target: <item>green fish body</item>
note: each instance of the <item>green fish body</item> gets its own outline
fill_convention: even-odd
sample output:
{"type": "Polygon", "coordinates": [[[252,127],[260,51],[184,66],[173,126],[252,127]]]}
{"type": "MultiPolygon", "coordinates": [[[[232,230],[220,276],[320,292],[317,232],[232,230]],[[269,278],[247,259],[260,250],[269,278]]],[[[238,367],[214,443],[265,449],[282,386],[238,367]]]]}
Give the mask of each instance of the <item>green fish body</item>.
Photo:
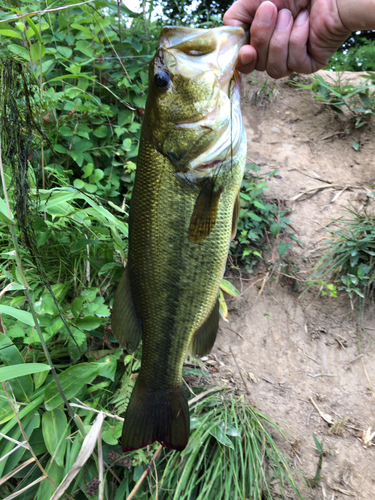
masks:
{"type": "Polygon", "coordinates": [[[239,77],[234,71],[239,48],[244,43],[245,35],[242,27],[225,27],[208,30],[169,27],[162,30],[159,48],[150,66],[150,82],[148,99],[142,127],[140,149],[129,218],[129,254],[127,266],[116,293],[112,318],[112,328],[121,345],[130,351],[135,350],[142,337],[142,364],[126,413],[122,439],[123,451],[140,448],[156,441],[170,448],[183,450],[189,437],[189,412],[186,396],[181,385],[182,365],[187,353],[202,356],[211,350],[217,334],[219,317],[218,291],[225,267],[230,240],[235,233],[239,209],[239,193],[246,157],[246,141],[239,103],[239,77]]]}

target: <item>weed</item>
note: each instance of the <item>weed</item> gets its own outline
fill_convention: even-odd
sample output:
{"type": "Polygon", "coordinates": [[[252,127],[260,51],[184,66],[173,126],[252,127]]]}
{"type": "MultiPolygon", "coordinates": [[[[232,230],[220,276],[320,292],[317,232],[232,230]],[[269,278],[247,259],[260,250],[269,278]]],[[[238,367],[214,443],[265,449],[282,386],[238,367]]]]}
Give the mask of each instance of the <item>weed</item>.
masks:
{"type": "Polygon", "coordinates": [[[275,498],[269,483],[269,478],[274,477],[283,493],[287,485],[300,497],[288,464],[278,448],[272,436],[273,432],[281,433],[279,427],[244,401],[243,397],[238,399],[214,396],[197,404],[194,408],[191,418],[192,433],[190,443],[182,453],[168,452],[163,459],[165,470],[159,484],[162,500],[182,499],[211,500],[219,498],[247,499],[255,500],[275,498]]]}
{"type": "Polygon", "coordinates": [[[336,289],[345,291],[349,296],[353,309],[353,299],[357,296],[364,298],[372,286],[375,278],[375,223],[374,216],[366,211],[363,213],[352,207],[345,209],[348,216],[334,221],[336,225],[341,226],[338,230],[332,231],[321,257],[314,269],[310,283],[325,287],[332,297],[336,295],[336,289]]]}
{"type": "Polygon", "coordinates": [[[251,91],[249,95],[249,101],[258,107],[263,108],[273,103],[278,93],[277,89],[277,85],[276,81],[271,82],[268,76],[265,80],[258,78],[253,74],[251,77],[251,86],[256,86],[251,91]]]}
{"type": "Polygon", "coordinates": [[[247,271],[252,273],[254,265],[262,259],[265,252],[270,250],[270,238],[277,242],[277,250],[280,258],[284,257],[288,250],[292,249],[292,243],[285,241],[286,238],[279,238],[283,236],[289,237],[291,240],[300,241],[289,229],[291,222],[287,217],[287,212],[274,203],[268,203],[264,194],[268,188],[267,183],[270,177],[278,175],[277,170],[261,176],[252,174],[258,172],[260,167],[253,164],[248,164],[240,192],[241,206],[236,237],[230,246],[230,252],[233,257],[235,262],[239,260],[244,264],[247,271]]]}
{"type": "Polygon", "coordinates": [[[323,438],[321,444],[314,433],[313,437],[319,456],[316,472],[314,478],[308,480],[308,482],[312,488],[316,486],[322,481],[323,477],[321,476],[321,472],[323,461],[324,453],[325,453],[323,449],[323,438]]]}
{"type": "MultiPolygon", "coordinates": [[[[314,93],[314,98],[319,101],[328,106],[337,113],[342,114],[346,113],[354,122],[354,127],[358,129],[367,124],[371,124],[371,120],[375,115],[375,73],[367,71],[365,75],[359,75],[365,79],[363,83],[356,85],[349,83],[343,84],[340,73],[338,73],[338,78],[335,80],[328,74],[333,83],[328,83],[320,74],[315,74],[315,81],[311,84],[294,83],[298,88],[307,89],[314,93]]],[[[358,149],[359,145],[357,146],[353,145],[354,149],[358,149]]]]}

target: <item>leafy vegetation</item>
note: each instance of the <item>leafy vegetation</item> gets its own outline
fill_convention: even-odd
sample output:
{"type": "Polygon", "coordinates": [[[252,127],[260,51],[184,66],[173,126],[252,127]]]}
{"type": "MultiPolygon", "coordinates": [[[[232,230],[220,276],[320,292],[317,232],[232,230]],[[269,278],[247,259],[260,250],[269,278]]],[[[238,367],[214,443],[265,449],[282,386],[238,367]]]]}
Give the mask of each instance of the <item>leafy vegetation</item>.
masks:
{"type": "Polygon", "coordinates": [[[314,75],[314,80],[312,84],[304,84],[294,83],[298,88],[307,89],[314,93],[314,98],[326,105],[330,106],[333,111],[340,114],[346,114],[354,123],[354,128],[360,128],[367,124],[371,124],[372,120],[375,115],[375,73],[367,71],[364,75],[359,76],[364,79],[363,83],[358,84],[346,83],[343,84],[339,73],[337,79],[331,77],[332,83],[327,82],[323,77],[318,74],[314,75]]]}
{"type": "Polygon", "coordinates": [[[372,288],[375,277],[375,222],[373,214],[359,211],[354,208],[346,208],[347,216],[334,221],[339,229],[330,232],[330,236],[320,259],[313,272],[312,283],[325,287],[331,296],[337,296],[337,290],[342,290],[348,293],[353,307],[353,298],[357,297],[364,298],[372,288]]]}
{"type": "Polygon", "coordinates": [[[375,65],[374,32],[360,32],[349,38],[349,39],[331,58],[325,69],[337,71],[375,71],[375,65]]]}
{"type": "Polygon", "coordinates": [[[287,217],[287,212],[274,203],[267,202],[265,193],[268,189],[267,182],[270,177],[278,175],[276,170],[265,175],[261,176],[252,173],[260,171],[260,167],[253,164],[248,164],[240,192],[241,206],[237,230],[237,235],[230,247],[230,253],[233,257],[235,262],[240,261],[244,264],[247,271],[251,273],[255,264],[262,258],[264,253],[270,250],[272,237],[275,240],[279,257],[284,257],[287,251],[292,248],[291,240],[299,241],[290,228],[291,221],[287,217]]]}

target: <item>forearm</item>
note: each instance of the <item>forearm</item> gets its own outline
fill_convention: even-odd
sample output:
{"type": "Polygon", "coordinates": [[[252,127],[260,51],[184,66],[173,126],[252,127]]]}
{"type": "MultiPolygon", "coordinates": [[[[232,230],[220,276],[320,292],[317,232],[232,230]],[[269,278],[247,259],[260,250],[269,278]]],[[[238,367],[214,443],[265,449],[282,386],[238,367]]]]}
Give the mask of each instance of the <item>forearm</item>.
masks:
{"type": "Polygon", "coordinates": [[[345,27],[353,31],[362,30],[375,30],[375,0],[337,0],[337,6],[341,21],[345,27]]]}

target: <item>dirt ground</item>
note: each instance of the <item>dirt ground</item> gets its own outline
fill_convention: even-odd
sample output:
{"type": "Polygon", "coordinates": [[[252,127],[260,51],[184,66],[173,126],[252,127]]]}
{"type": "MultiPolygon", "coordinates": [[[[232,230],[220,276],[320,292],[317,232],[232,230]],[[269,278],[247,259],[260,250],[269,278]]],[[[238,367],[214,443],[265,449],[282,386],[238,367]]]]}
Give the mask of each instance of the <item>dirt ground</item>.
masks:
{"type": "MultiPolygon", "coordinates": [[[[305,499],[330,500],[348,499],[375,500],[375,437],[370,446],[364,447],[364,433],[375,431],[375,398],[368,381],[375,383],[375,347],[358,328],[358,316],[345,295],[334,298],[322,296],[316,287],[302,296],[295,291],[291,280],[283,279],[273,270],[272,254],[270,260],[259,267],[254,275],[233,271],[229,279],[243,292],[242,297],[229,303],[229,324],[223,321],[210,359],[216,361],[212,382],[222,384],[231,383],[262,411],[274,419],[283,421],[282,427],[290,433],[290,446],[278,439],[278,444],[306,477],[314,477],[318,460],[313,434],[324,440],[323,481],[312,490],[308,490],[300,478],[298,482],[305,499]],[[233,352],[251,394],[247,394],[230,350],[233,352]],[[358,334],[362,342],[363,356],[359,356],[358,334]],[[335,422],[333,427],[326,420],[335,422]]],[[[281,178],[273,180],[268,197],[282,201],[293,211],[290,217],[294,229],[305,247],[294,246],[304,264],[302,272],[308,274],[314,255],[321,247],[330,219],[342,216],[342,207],[351,203],[358,207],[364,207],[375,182],[375,136],[367,126],[357,131],[353,125],[314,99],[312,93],[295,89],[287,79],[276,82],[272,103],[267,106],[254,105],[251,101],[252,94],[260,82],[245,76],[243,87],[243,112],[248,140],[248,161],[263,165],[263,173],[279,168],[281,178]],[[361,145],[357,152],[352,147],[353,140],[361,145]]],[[[364,324],[371,337],[375,338],[375,307],[369,305],[364,314],[364,324]]]]}

